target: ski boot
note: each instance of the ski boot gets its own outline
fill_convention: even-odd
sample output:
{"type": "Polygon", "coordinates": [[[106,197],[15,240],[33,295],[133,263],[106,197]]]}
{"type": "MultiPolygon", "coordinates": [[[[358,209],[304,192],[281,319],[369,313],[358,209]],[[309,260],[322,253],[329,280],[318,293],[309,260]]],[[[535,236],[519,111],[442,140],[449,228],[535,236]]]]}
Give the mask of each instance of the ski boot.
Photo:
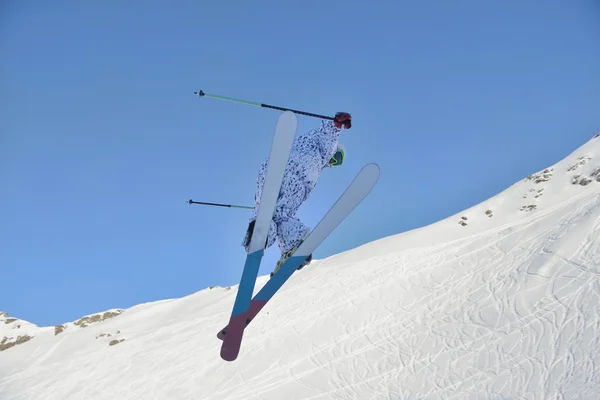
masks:
{"type": "MultiPolygon", "coordinates": [[[[247,229],[246,234],[242,243],[242,245],[245,249],[247,253],[248,252],[250,243],[252,236],[255,224],[255,220],[252,220],[249,224],[248,228],[247,229]]],[[[268,236],[265,242],[265,249],[268,242],[268,236]]]]}
{"type": "Polygon", "coordinates": [[[245,235],[242,245],[245,248],[246,252],[248,251],[255,223],[255,220],[254,220],[250,222],[245,235]]]}
{"type": "MultiPolygon", "coordinates": [[[[270,277],[273,277],[274,275],[293,254],[294,250],[290,250],[281,257],[276,266],[274,272],[270,272],[270,277]]],[[[310,263],[312,259],[312,254],[306,258],[306,259],[298,268],[297,266],[297,270],[301,270],[302,268],[310,263]]]]}
{"type": "MultiPolygon", "coordinates": [[[[302,240],[292,249],[282,255],[280,259],[277,263],[274,271],[270,273],[270,277],[272,277],[294,253],[300,246],[309,234],[311,230],[307,230],[302,240]]],[[[312,259],[312,253],[306,259],[296,270],[301,270],[302,268],[310,263],[312,259]]]]}

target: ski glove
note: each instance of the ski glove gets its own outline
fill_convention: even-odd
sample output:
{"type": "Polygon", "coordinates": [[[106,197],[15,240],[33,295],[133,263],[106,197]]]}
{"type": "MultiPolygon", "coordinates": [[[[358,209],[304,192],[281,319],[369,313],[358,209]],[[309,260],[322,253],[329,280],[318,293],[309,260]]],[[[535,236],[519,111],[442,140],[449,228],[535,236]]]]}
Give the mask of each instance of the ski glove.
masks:
{"type": "Polygon", "coordinates": [[[350,114],[346,112],[337,112],[334,119],[334,123],[337,128],[342,129],[342,125],[345,129],[350,129],[351,127],[351,120],[352,118],[350,114]]]}

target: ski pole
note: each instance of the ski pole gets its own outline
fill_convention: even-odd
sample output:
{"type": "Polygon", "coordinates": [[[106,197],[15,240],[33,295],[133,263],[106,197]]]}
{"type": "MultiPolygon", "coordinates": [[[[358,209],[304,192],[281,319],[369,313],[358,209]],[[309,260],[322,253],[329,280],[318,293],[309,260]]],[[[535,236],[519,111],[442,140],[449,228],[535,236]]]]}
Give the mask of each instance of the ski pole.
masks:
{"type": "Polygon", "coordinates": [[[202,202],[193,201],[191,198],[188,202],[188,204],[195,204],[213,206],[227,207],[232,208],[248,209],[252,209],[255,207],[237,205],[225,204],[216,203],[202,202]]]}
{"type": "Polygon", "coordinates": [[[204,93],[201,89],[199,92],[193,92],[200,97],[207,97],[234,102],[255,106],[283,111],[291,111],[297,114],[324,119],[330,120],[334,120],[333,117],[316,114],[282,107],[276,106],[260,103],[243,100],[228,97],[217,95],[204,93]]]}

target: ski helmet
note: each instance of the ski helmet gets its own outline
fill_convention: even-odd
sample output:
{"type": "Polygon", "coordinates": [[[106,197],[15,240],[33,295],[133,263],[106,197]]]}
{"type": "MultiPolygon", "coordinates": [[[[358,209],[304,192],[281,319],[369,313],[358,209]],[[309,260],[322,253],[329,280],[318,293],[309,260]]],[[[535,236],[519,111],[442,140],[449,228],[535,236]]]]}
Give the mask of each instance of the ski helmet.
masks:
{"type": "Polygon", "coordinates": [[[329,166],[332,167],[338,167],[342,165],[344,161],[346,153],[346,148],[340,143],[338,143],[337,149],[333,156],[332,157],[329,162],[329,166]]]}

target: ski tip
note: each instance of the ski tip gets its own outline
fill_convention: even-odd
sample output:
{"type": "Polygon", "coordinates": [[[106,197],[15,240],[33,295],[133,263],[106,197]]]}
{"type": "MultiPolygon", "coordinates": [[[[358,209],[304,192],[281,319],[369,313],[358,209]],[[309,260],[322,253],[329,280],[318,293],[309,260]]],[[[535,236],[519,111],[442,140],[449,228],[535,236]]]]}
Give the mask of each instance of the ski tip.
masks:
{"type": "Polygon", "coordinates": [[[285,126],[292,131],[294,135],[289,136],[289,145],[291,149],[291,147],[296,131],[298,123],[297,115],[293,112],[288,110],[282,112],[278,119],[276,131],[282,128],[281,127],[285,126]]]}
{"type": "Polygon", "coordinates": [[[231,317],[230,321],[227,327],[227,331],[223,341],[220,353],[221,358],[226,361],[234,361],[238,356],[243,338],[244,329],[246,325],[247,315],[247,311],[231,317]]]}
{"type": "Polygon", "coordinates": [[[238,355],[238,353],[236,352],[230,352],[226,350],[225,351],[221,351],[221,357],[224,361],[228,361],[231,362],[236,360],[238,355]]]}
{"type": "Polygon", "coordinates": [[[373,178],[375,179],[379,179],[380,175],[380,168],[378,164],[376,163],[370,163],[362,167],[366,174],[367,173],[372,174],[373,178]]]}
{"type": "Polygon", "coordinates": [[[217,335],[217,338],[221,340],[225,340],[224,339],[227,333],[228,327],[229,326],[225,326],[217,335]]]}
{"type": "Polygon", "coordinates": [[[223,342],[220,353],[221,358],[225,361],[229,361],[230,362],[236,360],[239,354],[241,345],[241,333],[240,336],[236,336],[231,343],[227,342],[228,337],[226,336],[224,337],[223,342]]]}
{"type": "Polygon", "coordinates": [[[282,116],[284,116],[291,119],[297,120],[297,116],[296,115],[293,111],[289,110],[287,110],[282,113],[282,116]]]}

